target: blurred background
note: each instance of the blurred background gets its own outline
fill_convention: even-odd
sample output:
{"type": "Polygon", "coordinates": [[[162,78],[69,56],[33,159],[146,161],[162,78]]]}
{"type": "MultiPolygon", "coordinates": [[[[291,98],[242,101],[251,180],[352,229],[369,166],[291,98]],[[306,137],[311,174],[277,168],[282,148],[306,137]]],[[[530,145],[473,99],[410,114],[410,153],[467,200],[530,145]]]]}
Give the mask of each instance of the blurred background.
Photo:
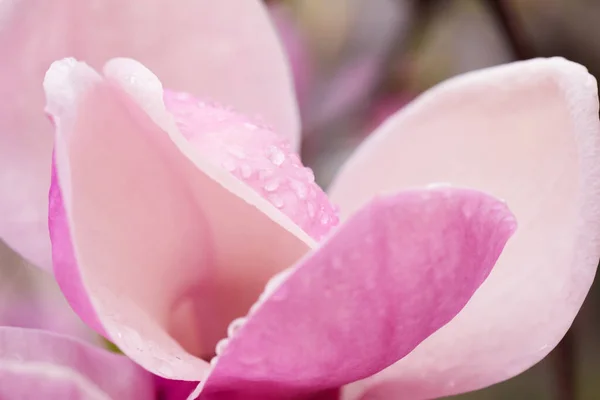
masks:
{"type": "MultiPolygon", "coordinates": [[[[584,65],[596,76],[600,76],[600,0],[281,0],[268,1],[272,17],[291,61],[303,123],[303,161],[314,170],[319,183],[326,188],[336,170],[357,145],[383,120],[429,87],[456,74],[512,61],[540,56],[563,56],[584,65]]],[[[596,283],[571,331],[553,353],[542,362],[522,375],[490,388],[454,398],[477,400],[514,399],[550,399],[563,400],[600,399],[600,308],[600,283],[596,283]]],[[[0,243],[0,324],[45,328],[99,341],[70,311],[57,289],[43,274],[27,264],[0,243]]]]}

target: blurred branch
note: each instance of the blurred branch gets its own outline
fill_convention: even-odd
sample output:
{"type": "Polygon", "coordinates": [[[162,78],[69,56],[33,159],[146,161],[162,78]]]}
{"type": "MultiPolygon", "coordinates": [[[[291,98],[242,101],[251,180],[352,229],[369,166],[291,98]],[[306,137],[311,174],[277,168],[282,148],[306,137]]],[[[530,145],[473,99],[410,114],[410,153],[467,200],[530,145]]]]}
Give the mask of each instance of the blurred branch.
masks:
{"type": "MultiPolygon", "coordinates": [[[[384,63],[382,63],[381,80],[377,88],[373,94],[376,97],[387,92],[397,90],[398,82],[394,81],[395,77],[393,70],[397,66],[396,61],[406,58],[407,53],[411,53],[420,48],[421,44],[426,32],[431,25],[432,20],[434,16],[441,8],[447,4],[450,0],[413,0],[410,4],[412,17],[405,23],[408,23],[408,28],[401,27],[398,31],[398,36],[391,47],[384,63]]],[[[399,0],[398,3],[403,2],[407,0],[399,0]]]]}
{"type": "Polygon", "coordinates": [[[577,397],[577,379],[576,356],[576,338],[573,326],[563,338],[554,351],[555,355],[553,362],[555,368],[557,393],[556,400],[575,400],[577,397]]]}
{"type": "Polygon", "coordinates": [[[528,40],[517,15],[513,12],[508,0],[483,0],[489,9],[495,20],[499,28],[502,32],[514,56],[518,60],[523,60],[535,57],[535,54],[531,45],[528,40]]]}

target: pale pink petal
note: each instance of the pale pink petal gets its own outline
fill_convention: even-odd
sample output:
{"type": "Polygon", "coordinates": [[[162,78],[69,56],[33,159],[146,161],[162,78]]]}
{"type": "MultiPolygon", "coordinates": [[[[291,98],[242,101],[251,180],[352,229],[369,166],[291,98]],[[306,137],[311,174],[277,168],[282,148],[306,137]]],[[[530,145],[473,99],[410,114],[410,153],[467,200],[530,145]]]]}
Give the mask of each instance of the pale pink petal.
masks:
{"type": "Polygon", "coordinates": [[[489,273],[516,225],[511,213],[503,203],[487,195],[469,190],[446,188],[434,188],[404,192],[375,199],[351,218],[317,249],[292,268],[273,278],[246,320],[238,320],[230,326],[230,337],[217,345],[217,358],[210,361],[214,368],[201,389],[200,399],[236,398],[263,399],[302,398],[308,394],[335,389],[347,383],[370,376],[405,356],[423,340],[449,321],[459,312],[489,273]]]}
{"type": "Polygon", "coordinates": [[[115,354],[67,337],[43,331],[16,328],[0,327],[0,399],[55,399],[76,400],[80,399],[101,400],[151,400],[155,398],[153,376],[125,357],[115,354]]]}
{"type": "MultiPolygon", "coordinates": [[[[53,64],[44,83],[48,97],[48,107],[57,127],[54,170],[50,202],[50,225],[56,278],[72,306],[87,323],[113,340],[123,352],[149,370],[166,378],[197,381],[203,379],[208,364],[199,357],[210,357],[219,338],[225,335],[228,323],[234,318],[245,314],[271,276],[292,264],[316,243],[286,215],[250,187],[223,168],[202,156],[207,150],[187,140],[177,129],[174,117],[164,109],[162,84],[151,72],[132,60],[113,60],[105,66],[106,79],[84,64],[68,59],[53,64]]],[[[221,119],[222,110],[215,110],[214,119],[221,119]]],[[[206,113],[202,115],[206,124],[210,122],[206,113]]]]}
{"type": "Polygon", "coordinates": [[[448,81],[426,93],[393,117],[374,133],[342,169],[331,189],[331,197],[342,207],[342,216],[348,216],[375,194],[433,182],[444,182],[483,190],[507,201],[520,224],[520,229],[501,256],[497,268],[463,311],[449,324],[427,340],[406,358],[374,379],[354,386],[347,397],[355,400],[374,382],[389,382],[371,398],[398,397],[400,392],[407,398],[430,398],[477,389],[514,376],[543,358],[558,342],[571,324],[592,282],[600,254],[600,138],[596,81],[582,66],[557,58],[526,61],[472,73],[448,81]]]}
{"type": "Polygon", "coordinates": [[[136,58],[152,68],[170,88],[189,91],[200,98],[212,99],[232,106],[247,114],[256,115],[293,142],[297,143],[299,128],[292,81],[284,55],[262,2],[255,0],[183,0],[174,4],[160,0],[57,0],[41,3],[35,0],[1,1],[0,8],[0,96],[3,100],[0,110],[0,207],[2,217],[0,224],[0,237],[35,264],[51,270],[50,244],[48,238],[46,201],[49,187],[52,144],[52,126],[43,114],[44,94],[42,88],[44,73],[53,61],[65,57],[76,57],[99,69],[110,58],[123,56],[136,58]]]}
{"type": "Polygon", "coordinates": [[[338,224],[337,209],[329,201],[327,196],[315,182],[315,177],[311,169],[303,167],[299,157],[290,147],[288,142],[263,125],[255,123],[240,115],[216,105],[204,103],[186,93],[164,90],[164,100],[167,111],[174,116],[177,127],[186,140],[195,148],[204,159],[226,170],[250,187],[291,219],[294,223],[315,240],[320,240],[325,236],[338,224]]]}

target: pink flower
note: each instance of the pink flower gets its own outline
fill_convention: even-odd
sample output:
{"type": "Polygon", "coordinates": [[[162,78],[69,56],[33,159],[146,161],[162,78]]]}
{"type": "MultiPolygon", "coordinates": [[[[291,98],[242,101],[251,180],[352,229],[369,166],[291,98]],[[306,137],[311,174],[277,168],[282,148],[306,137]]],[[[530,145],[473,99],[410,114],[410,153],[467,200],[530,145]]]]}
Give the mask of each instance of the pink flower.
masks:
{"type": "MultiPolygon", "coordinates": [[[[55,127],[53,161],[34,174],[25,166],[40,156],[3,131],[3,154],[28,154],[3,165],[1,184],[9,192],[6,170],[27,176],[27,189],[14,194],[19,201],[4,201],[0,232],[21,252],[45,261],[43,230],[15,231],[37,205],[52,166],[49,221],[54,275],[70,305],[87,324],[116,343],[127,356],[148,371],[163,378],[200,382],[189,398],[208,400],[257,399],[424,399],[474,390],[514,376],[543,358],[567,331],[591,284],[600,253],[598,205],[600,200],[598,103],[595,81],[582,66],[560,59],[541,59],[493,68],[455,78],[427,92],[383,124],[342,168],[327,195],[319,188],[296,154],[296,115],[284,61],[259,2],[233,0],[197,1],[198,38],[205,38],[206,55],[183,39],[177,57],[152,59],[147,64],[167,65],[165,72],[126,58],[112,59],[98,70],[72,58],[54,62],[44,80],[48,112],[55,127]],[[193,95],[178,91],[186,86],[168,84],[183,75],[185,57],[203,62],[185,78],[193,95]],[[199,99],[208,97],[235,107],[240,113],[199,99]],[[495,196],[506,199],[514,215],[495,196]],[[446,181],[454,186],[430,185],[446,181]]],[[[66,339],[1,328],[0,333],[0,388],[4,382],[35,382],[35,374],[22,365],[53,364],[73,382],[92,382],[109,397],[151,399],[155,394],[151,376],[124,358],[85,348],[83,364],[60,358],[80,345],[71,341],[55,353],[66,339]],[[107,382],[105,374],[128,376],[128,381],[107,382]]],[[[36,394],[77,398],[77,392],[51,392],[63,381],[50,373],[51,389],[40,387],[36,394]]],[[[9,81],[2,63],[0,87],[22,94],[16,78],[9,81]]],[[[0,118],[18,114],[22,109],[0,110],[0,118]]],[[[33,135],[16,122],[12,131],[33,135]]]]}

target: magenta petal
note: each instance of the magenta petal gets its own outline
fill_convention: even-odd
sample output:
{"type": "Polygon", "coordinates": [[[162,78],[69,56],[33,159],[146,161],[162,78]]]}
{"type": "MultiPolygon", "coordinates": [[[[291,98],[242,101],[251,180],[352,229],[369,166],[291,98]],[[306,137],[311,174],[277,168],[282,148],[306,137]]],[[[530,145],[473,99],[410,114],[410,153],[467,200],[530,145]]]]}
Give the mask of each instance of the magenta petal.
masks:
{"type": "Polygon", "coordinates": [[[108,399],[131,400],[154,399],[154,385],[151,375],[125,357],[114,354],[67,337],[36,330],[2,327],[0,331],[0,399],[57,399],[66,400],[85,399],[104,400],[108,399]]]}
{"type": "Polygon", "coordinates": [[[494,198],[475,191],[447,188],[405,191],[389,197],[378,197],[352,217],[318,249],[299,262],[288,274],[274,278],[246,321],[228,341],[217,346],[218,358],[214,369],[205,382],[201,399],[213,399],[216,393],[243,393],[261,398],[298,395],[334,388],[371,375],[401,359],[423,340],[449,321],[459,312],[489,273],[516,226],[512,215],[505,205],[494,198]]]}

